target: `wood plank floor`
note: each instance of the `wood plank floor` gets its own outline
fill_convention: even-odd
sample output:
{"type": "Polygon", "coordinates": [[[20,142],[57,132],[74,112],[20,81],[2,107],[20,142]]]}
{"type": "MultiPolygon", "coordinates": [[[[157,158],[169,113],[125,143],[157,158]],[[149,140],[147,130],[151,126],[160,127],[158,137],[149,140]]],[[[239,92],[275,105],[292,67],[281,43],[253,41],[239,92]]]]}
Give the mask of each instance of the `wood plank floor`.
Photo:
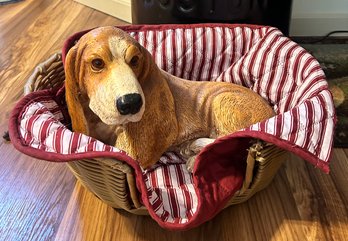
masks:
{"type": "MultiPolygon", "coordinates": [[[[330,175],[324,174],[305,162],[293,156],[283,166],[270,186],[245,203],[226,209],[209,222],[195,229],[184,232],[171,232],[161,229],[149,216],[136,216],[123,211],[116,211],[107,206],[84,188],[75,179],[64,164],[57,164],[36,160],[17,152],[12,145],[0,140],[0,240],[111,240],[149,240],[153,241],[174,240],[276,240],[348,240],[348,187],[347,183],[348,171],[348,149],[335,149],[332,162],[330,175]]],[[[118,25],[126,23],[69,0],[54,1],[46,0],[28,0],[0,7],[0,133],[6,131],[9,114],[15,103],[22,95],[22,87],[36,64],[40,62],[61,48],[63,42],[68,36],[77,31],[103,25],[118,25]]]]}

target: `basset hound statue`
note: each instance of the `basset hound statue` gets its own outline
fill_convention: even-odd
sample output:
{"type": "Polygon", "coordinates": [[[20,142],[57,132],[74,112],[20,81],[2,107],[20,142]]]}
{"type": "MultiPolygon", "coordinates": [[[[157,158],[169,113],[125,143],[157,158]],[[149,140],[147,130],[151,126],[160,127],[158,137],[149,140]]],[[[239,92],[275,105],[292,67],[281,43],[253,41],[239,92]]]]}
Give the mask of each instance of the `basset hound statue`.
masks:
{"type": "Polygon", "coordinates": [[[108,27],[95,28],[82,36],[76,44],[69,51],[65,59],[66,87],[66,99],[73,130],[95,138],[124,151],[131,157],[136,160],[143,169],[148,168],[158,161],[163,153],[169,150],[179,151],[188,161],[188,169],[192,171],[195,157],[204,146],[213,142],[216,138],[233,132],[269,118],[275,114],[264,99],[251,90],[241,86],[225,82],[191,81],[182,79],[174,76],[162,70],[155,64],[151,54],[127,33],[115,27],[108,27]]]}

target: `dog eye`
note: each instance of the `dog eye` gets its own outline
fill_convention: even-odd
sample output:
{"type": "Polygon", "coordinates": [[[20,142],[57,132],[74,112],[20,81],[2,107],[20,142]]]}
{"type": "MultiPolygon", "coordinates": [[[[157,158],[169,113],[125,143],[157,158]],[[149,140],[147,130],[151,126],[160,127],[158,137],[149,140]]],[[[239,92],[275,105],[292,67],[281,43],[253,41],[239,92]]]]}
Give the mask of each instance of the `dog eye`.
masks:
{"type": "Polygon", "coordinates": [[[103,60],[99,58],[95,59],[93,59],[91,63],[92,65],[92,69],[98,71],[102,70],[104,68],[105,64],[103,60]]]}
{"type": "Polygon", "coordinates": [[[137,56],[133,56],[130,61],[129,63],[132,67],[136,67],[138,65],[139,61],[139,57],[137,56]]]}

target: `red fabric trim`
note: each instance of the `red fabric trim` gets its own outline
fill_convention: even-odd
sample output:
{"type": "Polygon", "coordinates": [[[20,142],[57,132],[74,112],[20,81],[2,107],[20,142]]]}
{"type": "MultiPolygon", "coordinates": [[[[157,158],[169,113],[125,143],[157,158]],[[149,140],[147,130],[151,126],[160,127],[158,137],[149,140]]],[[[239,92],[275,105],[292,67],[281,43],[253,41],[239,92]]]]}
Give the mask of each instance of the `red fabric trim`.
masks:
{"type": "MultiPolygon", "coordinates": [[[[247,27],[252,29],[269,28],[273,28],[269,26],[256,25],[248,24],[230,24],[210,23],[201,23],[197,24],[172,24],[150,25],[130,25],[114,26],[128,32],[136,32],[152,30],[157,30],[182,29],[191,29],[205,27],[225,27],[229,28],[240,27],[247,27]]],[[[92,30],[93,28],[78,32],[70,36],[64,43],[62,50],[62,60],[65,65],[65,59],[69,49],[74,46],[75,42],[79,39],[86,33],[92,30]]]]}
{"type": "Polygon", "coordinates": [[[180,29],[191,29],[205,27],[225,27],[229,28],[242,27],[247,27],[253,29],[257,29],[266,27],[267,28],[273,28],[269,26],[258,25],[248,24],[237,24],[217,23],[199,23],[197,24],[169,24],[149,25],[133,25],[115,26],[122,29],[125,31],[134,32],[153,30],[159,30],[180,29]]]}

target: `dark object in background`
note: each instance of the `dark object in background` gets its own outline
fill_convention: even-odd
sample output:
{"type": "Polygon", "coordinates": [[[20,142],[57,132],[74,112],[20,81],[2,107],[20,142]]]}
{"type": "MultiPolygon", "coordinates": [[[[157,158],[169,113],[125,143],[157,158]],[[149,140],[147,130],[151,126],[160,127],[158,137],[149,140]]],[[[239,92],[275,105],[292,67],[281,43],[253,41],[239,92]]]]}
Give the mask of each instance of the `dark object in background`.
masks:
{"type": "Polygon", "coordinates": [[[7,130],[5,133],[4,131],[3,138],[4,140],[8,142],[10,142],[10,138],[9,133],[7,130]]]}
{"type": "Polygon", "coordinates": [[[23,0],[0,0],[0,6],[3,5],[13,3],[15,3],[23,0]]]}
{"type": "Polygon", "coordinates": [[[341,37],[340,39],[330,38],[320,42],[316,41],[312,44],[308,44],[303,38],[302,40],[303,44],[299,44],[313,55],[317,59],[326,75],[333,97],[336,110],[337,120],[334,139],[334,147],[348,148],[348,37],[341,37]]]}
{"type": "Polygon", "coordinates": [[[279,28],[284,34],[288,35],[291,12],[292,0],[206,0],[132,0],[132,24],[149,24],[172,23],[201,23],[205,22],[234,23],[243,23],[267,25],[273,26],[279,28]]]}
{"type": "Polygon", "coordinates": [[[329,80],[329,84],[331,92],[332,92],[336,109],[337,121],[334,140],[334,146],[337,147],[348,148],[348,76],[345,77],[329,80]]]}

